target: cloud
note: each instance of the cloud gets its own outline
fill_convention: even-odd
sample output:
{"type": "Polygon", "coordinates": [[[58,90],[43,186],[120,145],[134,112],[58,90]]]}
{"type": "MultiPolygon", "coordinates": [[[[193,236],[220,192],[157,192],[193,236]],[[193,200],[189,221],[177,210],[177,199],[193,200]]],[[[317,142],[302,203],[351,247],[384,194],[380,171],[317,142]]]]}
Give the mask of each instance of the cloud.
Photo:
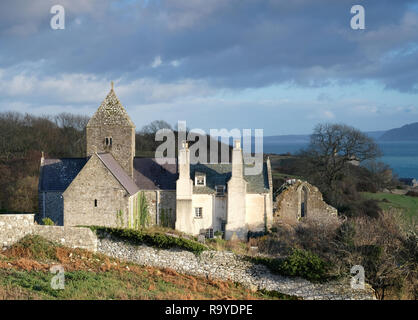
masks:
{"type": "Polygon", "coordinates": [[[66,30],[53,31],[50,27],[50,8],[57,3],[53,0],[5,0],[0,3],[0,109],[4,110],[12,102],[18,103],[22,109],[47,110],[48,106],[74,110],[94,110],[109,89],[109,81],[114,80],[122,101],[131,108],[152,111],[157,106],[173,112],[155,114],[153,118],[168,115],[173,118],[188,115],[192,118],[227,125],[235,120],[247,126],[250,121],[277,129],[274,119],[264,113],[281,110],[273,115],[285,119],[282,125],[305,131],[313,121],[345,119],[367,125],[366,118],[384,116],[390,106],[376,94],[372,97],[365,86],[364,92],[351,92],[340,88],[352,88],[372,82],[380,88],[379,94],[385,91],[400,99],[390,102],[405,109],[396,117],[401,120],[411,104],[411,95],[418,94],[418,11],[412,7],[414,0],[362,0],[366,13],[366,30],[351,30],[350,25],[352,0],[295,1],[275,0],[136,0],[115,1],[111,0],[60,0],[66,11],[66,30]],[[271,90],[259,99],[248,100],[247,90],[263,90],[263,88],[279,88],[284,96],[279,97],[271,90]],[[347,96],[356,95],[356,99],[341,99],[340,91],[347,96]],[[304,90],[287,97],[286,92],[295,92],[299,89],[304,90]],[[224,99],[226,91],[232,99],[224,99]],[[306,97],[311,89],[316,92],[306,97]],[[191,114],[190,109],[199,114],[191,114]]]}
{"type": "Polygon", "coordinates": [[[152,64],[151,65],[152,68],[156,68],[160,66],[162,63],[161,57],[159,56],[155,57],[155,58],[152,64]]]}

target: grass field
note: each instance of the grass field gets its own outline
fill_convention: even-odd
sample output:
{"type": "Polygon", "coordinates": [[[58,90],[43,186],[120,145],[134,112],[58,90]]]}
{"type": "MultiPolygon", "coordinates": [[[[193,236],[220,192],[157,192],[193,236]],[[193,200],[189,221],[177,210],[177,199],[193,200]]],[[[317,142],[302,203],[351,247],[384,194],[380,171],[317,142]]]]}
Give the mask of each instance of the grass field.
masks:
{"type": "Polygon", "coordinates": [[[418,218],[418,197],[413,197],[404,195],[400,195],[387,193],[374,193],[364,192],[363,195],[368,199],[373,199],[379,201],[379,204],[382,209],[388,209],[392,208],[397,209],[403,211],[408,219],[418,218]]]}
{"type": "Polygon", "coordinates": [[[79,249],[71,249],[55,244],[37,236],[28,236],[12,247],[0,253],[0,300],[27,299],[90,299],[94,300],[99,299],[211,299],[268,299],[287,298],[277,293],[264,292],[252,292],[240,285],[232,282],[212,280],[180,274],[173,270],[139,266],[134,264],[124,262],[102,255],[79,249]],[[51,266],[58,264],[63,265],[65,272],[65,290],[53,290],[50,284],[54,275],[49,271],[51,266]]]}

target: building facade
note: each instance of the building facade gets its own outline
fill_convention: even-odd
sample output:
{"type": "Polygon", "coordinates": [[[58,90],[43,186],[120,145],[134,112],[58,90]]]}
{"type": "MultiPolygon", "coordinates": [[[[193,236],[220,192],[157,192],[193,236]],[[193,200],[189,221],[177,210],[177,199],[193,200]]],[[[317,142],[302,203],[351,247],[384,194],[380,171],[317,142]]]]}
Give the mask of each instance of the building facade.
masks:
{"type": "Polygon", "coordinates": [[[160,225],[177,229],[186,233],[195,235],[204,234],[211,238],[217,231],[224,233],[226,239],[235,238],[246,239],[248,231],[261,232],[270,226],[273,220],[272,178],[269,160],[264,164],[262,173],[252,176],[245,176],[242,151],[238,141],[232,151],[232,163],[218,164],[190,164],[190,152],[185,142],[179,153],[179,158],[162,165],[154,158],[135,158],[135,126],[114,92],[113,83],[111,90],[86,126],[87,151],[85,158],[46,159],[42,155],[39,185],[39,210],[38,221],[48,217],[58,225],[72,226],[87,225],[96,225],[114,227],[131,227],[135,225],[141,201],[146,201],[149,215],[149,225],[160,225]]]}

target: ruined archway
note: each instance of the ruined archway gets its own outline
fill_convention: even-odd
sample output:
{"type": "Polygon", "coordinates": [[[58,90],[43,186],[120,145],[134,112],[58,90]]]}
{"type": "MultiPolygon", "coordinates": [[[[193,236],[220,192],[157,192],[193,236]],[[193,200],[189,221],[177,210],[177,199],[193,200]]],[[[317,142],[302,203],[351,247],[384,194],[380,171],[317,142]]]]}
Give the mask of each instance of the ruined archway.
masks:
{"type": "Polygon", "coordinates": [[[298,217],[300,219],[302,219],[306,217],[308,213],[308,196],[309,190],[306,185],[302,185],[298,190],[299,195],[298,217]]]}

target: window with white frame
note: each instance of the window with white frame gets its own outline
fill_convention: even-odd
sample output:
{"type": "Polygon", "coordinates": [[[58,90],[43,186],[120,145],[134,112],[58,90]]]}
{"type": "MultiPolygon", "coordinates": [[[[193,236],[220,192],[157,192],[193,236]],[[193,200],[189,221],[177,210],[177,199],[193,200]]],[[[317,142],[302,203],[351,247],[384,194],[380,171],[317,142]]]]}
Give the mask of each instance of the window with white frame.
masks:
{"type": "Polygon", "coordinates": [[[206,238],[212,239],[214,236],[213,228],[210,228],[206,230],[206,238]]]}
{"type": "Polygon", "coordinates": [[[201,218],[203,217],[202,213],[203,215],[203,208],[201,207],[196,207],[195,210],[195,218],[201,218]]]}
{"type": "Polygon", "coordinates": [[[206,177],[203,175],[199,175],[195,177],[195,185],[198,186],[205,186],[206,184],[206,177]]]}
{"type": "Polygon", "coordinates": [[[225,192],[225,186],[221,185],[217,185],[216,187],[215,185],[216,196],[224,196],[225,192]]]}

